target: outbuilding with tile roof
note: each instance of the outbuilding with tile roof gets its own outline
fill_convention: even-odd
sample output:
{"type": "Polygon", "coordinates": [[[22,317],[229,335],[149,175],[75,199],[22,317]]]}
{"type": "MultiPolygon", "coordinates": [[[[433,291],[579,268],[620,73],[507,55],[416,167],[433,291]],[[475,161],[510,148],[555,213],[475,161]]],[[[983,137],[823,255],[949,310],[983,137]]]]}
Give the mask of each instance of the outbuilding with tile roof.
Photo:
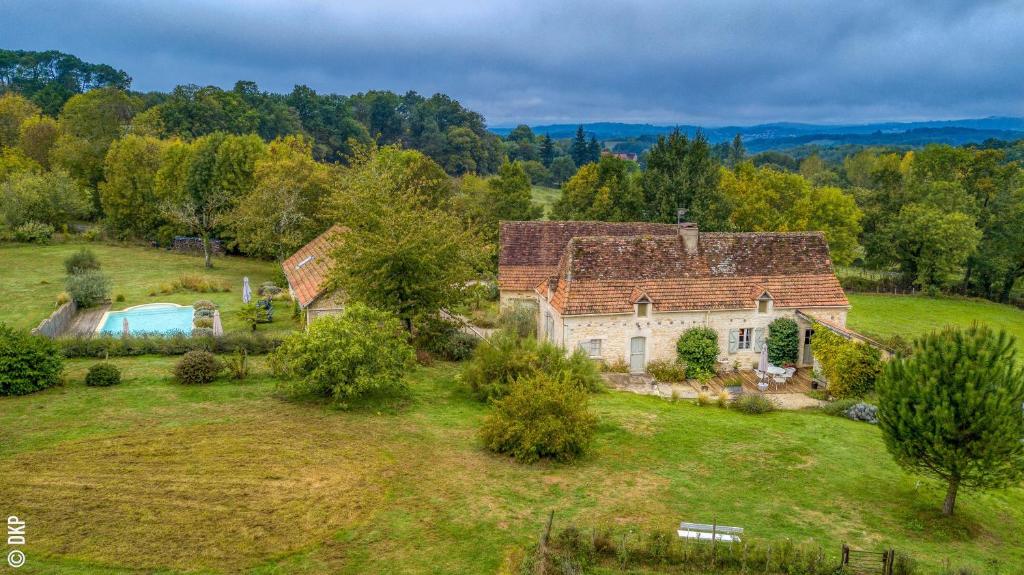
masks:
{"type": "Polygon", "coordinates": [[[341,313],[344,308],[344,295],[338,290],[331,288],[329,278],[333,262],[331,252],[337,239],[347,229],[338,225],[334,225],[294,253],[281,264],[288,283],[290,292],[293,298],[305,312],[307,325],[320,316],[341,313]]]}

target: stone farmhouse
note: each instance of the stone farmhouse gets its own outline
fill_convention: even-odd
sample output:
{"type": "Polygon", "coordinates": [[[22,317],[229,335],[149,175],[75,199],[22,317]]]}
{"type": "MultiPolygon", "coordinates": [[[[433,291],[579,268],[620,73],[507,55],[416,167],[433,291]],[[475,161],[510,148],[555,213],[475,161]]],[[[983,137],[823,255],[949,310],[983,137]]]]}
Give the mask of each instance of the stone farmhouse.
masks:
{"type": "Polygon", "coordinates": [[[536,305],[539,335],[568,349],[583,348],[593,359],[628,362],[631,372],[642,373],[650,360],[675,358],[677,338],[688,328],[707,325],[718,333],[721,364],[749,369],[755,365],[764,342],[768,325],[776,318],[789,317],[799,322],[801,347],[799,365],[814,363],[810,341],[813,321],[819,321],[834,331],[844,331],[849,303],[834,272],[824,234],[817,232],[768,233],[702,233],[695,224],[511,221],[500,223],[499,285],[501,305],[536,305]]]}
{"type": "Polygon", "coordinates": [[[342,226],[334,225],[294,253],[281,264],[288,283],[291,296],[305,312],[307,326],[319,316],[341,313],[343,309],[344,297],[339,291],[330,289],[328,280],[330,269],[333,264],[330,252],[333,247],[332,242],[335,237],[346,230],[342,226]]]}

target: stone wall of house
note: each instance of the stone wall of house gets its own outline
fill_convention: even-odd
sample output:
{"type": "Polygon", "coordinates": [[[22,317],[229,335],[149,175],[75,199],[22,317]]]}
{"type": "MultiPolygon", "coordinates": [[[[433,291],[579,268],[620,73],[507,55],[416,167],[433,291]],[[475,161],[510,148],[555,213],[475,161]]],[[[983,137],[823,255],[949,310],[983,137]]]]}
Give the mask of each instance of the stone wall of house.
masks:
{"type": "Polygon", "coordinates": [[[534,304],[540,298],[534,290],[524,291],[501,290],[499,297],[500,307],[503,308],[513,305],[518,301],[527,301],[534,304]]]}
{"type": "MultiPolygon", "coordinates": [[[[771,309],[766,313],[758,313],[755,309],[726,311],[663,313],[652,312],[650,317],[640,318],[633,314],[575,316],[565,317],[563,329],[555,329],[556,342],[571,350],[586,340],[601,339],[600,358],[609,363],[620,359],[629,362],[631,338],[645,337],[646,361],[661,359],[670,360],[676,358],[676,342],[684,331],[693,327],[708,326],[717,332],[721,358],[727,358],[729,366],[738,361],[741,369],[749,369],[758,363],[759,354],[752,342],[751,349],[729,353],[729,332],[739,328],[765,329],[775,319],[781,317],[795,318],[795,309],[771,309]]],[[[845,326],[846,308],[803,308],[803,311],[845,326]]],[[[805,331],[810,327],[808,323],[798,319],[801,348],[805,331]]],[[[546,302],[541,301],[541,316],[550,309],[546,302]]],[[[543,336],[543,318],[537,332],[543,336]]],[[[555,311],[554,315],[556,322],[561,320],[555,311]]]]}
{"type": "Polygon", "coordinates": [[[341,314],[344,310],[344,298],[339,289],[334,291],[326,293],[317,298],[306,307],[306,322],[307,326],[316,319],[323,316],[341,314]]]}
{"type": "Polygon", "coordinates": [[[50,338],[55,338],[63,334],[71,324],[77,310],[76,303],[72,300],[65,303],[52,313],[49,317],[45,319],[35,328],[30,332],[35,335],[43,335],[50,338]]]}

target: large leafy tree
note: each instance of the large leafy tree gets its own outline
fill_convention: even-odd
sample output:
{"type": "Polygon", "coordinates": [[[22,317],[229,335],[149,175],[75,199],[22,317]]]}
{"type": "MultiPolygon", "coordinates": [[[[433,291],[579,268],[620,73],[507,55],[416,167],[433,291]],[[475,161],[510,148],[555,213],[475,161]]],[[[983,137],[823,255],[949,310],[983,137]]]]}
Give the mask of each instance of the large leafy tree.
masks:
{"type": "Polygon", "coordinates": [[[104,166],[104,179],[99,185],[99,193],[107,228],[119,237],[151,237],[163,219],[160,207],[166,199],[158,194],[156,180],[167,145],[166,141],[147,136],[128,135],[112,144],[106,156],[104,166]]]}
{"type": "Polygon", "coordinates": [[[743,163],[734,170],[722,170],[721,189],[726,200],[733,208],[729,216],[731,228],[742,231],[823,231],[828,241],[833,260],[841,265],[851,262],[857,254],[861,214],[853,196],[833,187],[814,188],[802,175],[779,171],[767,166],[756,168],[751,163],[743,163]]]}
{"type": "Polygon", "coordinates": [[[213,267],[211,241],[217,232],[224,230],[228,216],[247,191],[251,189],[256,161],[265,153],[265,146],[258,136],[231,136],[221,133],[214,133],[189,143],[170,147],[157,175],[158,194],[168,199],[162,206],[163,216],[198,235],[202,242],[206,267],[213,267]]]}
{"type": "Polygon", "coordinates": [[[540,218],[543,214],[542,207],[532,202],[530,181],[521,162],[510,162],[506,161],[499,170],[498,175],[487,180],[471,175],[464,176],[461,180],[459,202],[461,210],[472,224],[486,240],[492,243],[496,242],[499,222],[505,220],[531,220],[540,218]]]}
{"type": "Polygon", "coordinates": [[[1014,484],[1024,478],[1024,369],[1015,363],[1014,338],[978,325],[964,330],[950,329],[923,337],[915,342],[912,355],[889,362],[877,386],[879,398],[879,423],[886,446],[897,462],[907,470],[932,476],[946,483],[947,492],[942,511],[948,516],[953,513],[957,495],[961,488],[996,488],[1014,484]]]}
{"type": "Polygon", "coordinates": [[[488,261],[489,250],[476,233],[465,227],[460,217],[450,211],[447,204],[438,206],[410,174],[407,162],[379,161],[378,155],[387,152],[371,148],[357,155],[349,168],[345,169],[330,202],[332,218],[348,228],[333,251],[335,266],[332,273],[333,282],[353,300],[395,313],[410,330],[414,317],[423,314],[432,315],[467,298],[466,284],[477,277],[488,261]]]}
{"type": "Polygon", "coordinates": [[[50,152],[56,142],[59,132],[58,124],[53,118],[41,115],[27,118],[23,121],[19,130],[19,146],[25,155],[37,162],[43,167],[48,169],[50,165],[50,152]]]}
{"type": "Polygon", "coordinates": [[[639,184],[636,164],[610,156],[606,156],[596,163],[587,164],[580,168],[574,176],[563,185],[561,197],[557,200],[552,209],[553,219],[572,220],[634,221],[643,220],[644,206],[643,193],[639,184]]]}
{"type": "MultiPolygon", "coordinates": [[[[59,117],[59,135],[51,152],[51,160],[54,165],[64,168],[86,186],[94,190],[103,175],[103,161],[112,142],[124,134],[132,118],[141,106],[141,100],[117,88],[99,88],[86,93],[73,96],[65,105],[59,117]]],[[[99,209],[98,195],[94,195],[95,207],[99,209]]]]}
{"type": "Polygon", "coordinates": [[[923,289],[939,287],[952,275],[959,271],[966,260],[975,250],[981,236],[973,217],[961,212],[946,212],[929,204],[913,203],[903,207],[896,218],[886,224],[876,236],[876,246],[873,251],[877,260],[896,262],[906,280],[923,289]]]}
{"type": "Polygon", "coordinates": [[[252,190],[241,197],[227,219],[227,224],[239,249],[248,255],[282,258],[299,248],[325,229],[327,224],[320,209],[323,201],[329,195],[334,179],[334,167],[314,161],[311,141],[303,137],[290,136],[270,143],[266,155],[258,159],[254,166],[252,190]]]}
{"type": "Polygon", "coordinates": [[[0,215],[10,229],[32,221],[48,224],[58,228],[88,215],[90,211],[89,195],[75,180],[62,170],[55,170],[39,174],[32,171],[21,171],[13,174],[0,184],[0,215]]]}
{"type": "Polygon", "coordinates": [[[15,147],[18,143],[20,126],[27,119],[40,114],[40,108],[26,98],[13,92],[0,94],[0,148],[7,147],[15,147]]]}
{"type": "Polygon", "coordinates": [[[132,79],[124,72],[107,65],[87,63],[72,55],[54,51],[39,52],[15,50],[0,50],[0,92],[15,91],[29,98],[50,115],[56,115],[68,99],[77,94],[101,87],[114,87],[126,91],[132,79]]]}
{"type": "Polygon", "coordinates": [[[647,220],[675,224],[679,208],[687,209],[687,219],[697,223],[701,228],[709,231],[727,229],[729,210],[727,203],[718,186],[720,176],[718,162],[712,158],[710,149],[704,137],[699,134],[692,140],[676,130],[667,136],[659,136],[658,140],[648,153],[646,161],[647,168],[641,182],[647,207],[647,220]]]}

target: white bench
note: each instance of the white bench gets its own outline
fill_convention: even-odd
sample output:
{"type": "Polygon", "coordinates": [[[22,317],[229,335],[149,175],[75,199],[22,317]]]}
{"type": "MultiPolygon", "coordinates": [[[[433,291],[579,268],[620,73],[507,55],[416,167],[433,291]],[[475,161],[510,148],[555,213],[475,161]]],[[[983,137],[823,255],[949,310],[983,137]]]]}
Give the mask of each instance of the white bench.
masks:
{"type": "Polygon", "coordinates": [[[694,539],[704,541],[718,541],[730,543],[741,541],[740,535],[744,532],[743,528],[718,525],[681,522],[677,532],[679,537],[686,539],[694,539]]]}

